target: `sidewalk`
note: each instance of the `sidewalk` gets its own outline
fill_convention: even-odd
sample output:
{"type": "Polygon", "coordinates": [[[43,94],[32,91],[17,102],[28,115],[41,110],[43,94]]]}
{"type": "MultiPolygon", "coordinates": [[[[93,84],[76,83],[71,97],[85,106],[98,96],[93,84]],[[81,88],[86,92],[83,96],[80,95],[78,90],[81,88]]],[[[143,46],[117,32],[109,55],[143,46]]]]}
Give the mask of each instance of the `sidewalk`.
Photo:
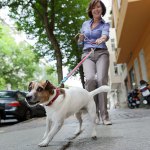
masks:
{"type": "Polygon", "coordinates": [[[78,137],[74,137],[74,132],[78,124],[75,118],[71,117],[66,120],[64,126],[56,136],[47,147],[41,148],[37,146],[41,140],[44,133],[45,127],[45,118],[41,118],[14,125],[13,126],[0,129],[3,133],[0,132],[0,145],[3,150],[41,150],[39,149],[46,150],[103,150],[150,150],[150,139],[149,141],[150,133],[150,109],[142,109],[124,109],[110,110],[110,114],[113,125],[109,126],[99,125],[97,127],[97,133],[98,137],[97,140],[92,140],[90,137],[90,124],[88,118],[88,116],[84,116],[83,131],[78,137]]]}
{"type": "Polygon", "coordinates": [[[146,109],[133,109],[123,110],[119,109],[121,110],[114,110],[110,112],[113,124],[112,126],[108,126],[100,125],[97,127],[98,131],[98,140],[96,141],[92,141],[87,133],[87,129],[85,133],[84,131],[77,139],[73,141],[72,147],[67,150],[84,150],[84,149],[88,150],[92,149],[93,150],[149,150],[150,148],[150,139],[149,141],[150,133],[150,110],[146,109]]]}

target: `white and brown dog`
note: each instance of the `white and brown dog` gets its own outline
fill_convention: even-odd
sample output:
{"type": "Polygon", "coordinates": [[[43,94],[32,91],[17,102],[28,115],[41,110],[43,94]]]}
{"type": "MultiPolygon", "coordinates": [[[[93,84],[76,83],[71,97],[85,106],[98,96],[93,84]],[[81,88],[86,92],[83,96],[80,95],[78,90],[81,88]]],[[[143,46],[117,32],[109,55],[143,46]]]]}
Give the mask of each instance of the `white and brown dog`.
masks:
{"type": "Polygon", "coordinates": [[[96,119],[97,117],[96,112],[96,108],[95,103],[93,97],[95,95],[102,92],[107,92],[110,90],[109,86],[102,86],[93,91],[89,92],[87,90],[80,88],[61,89],[55,87],[48,81],[44,82],[31,82],[29,85],[29,92],[26,97],[28,102],[40,103],[44,104],[47,116],[46,119],[46,130],[43,139],[43,141],[38,145],[42,147],[47,146],[49,143],[60,129],[62,126],[66,118],[74,114],[76,114],[75,115],[79,122],[79,126],[76,131],[76,135],[77,134],[81,132],[82,120],[81,115],[83,111],[88,113],[91,118],[92,126],[92,133],[91,137],[96,140],[96,119]]]}

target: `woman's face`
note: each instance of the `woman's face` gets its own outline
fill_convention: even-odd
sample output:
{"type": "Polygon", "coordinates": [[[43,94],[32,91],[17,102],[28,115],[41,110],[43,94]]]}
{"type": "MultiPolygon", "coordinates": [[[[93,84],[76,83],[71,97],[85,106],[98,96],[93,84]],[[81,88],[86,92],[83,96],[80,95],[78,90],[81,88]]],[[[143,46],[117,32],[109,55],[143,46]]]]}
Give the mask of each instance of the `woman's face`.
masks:
{"type": "Polygon", "coordinates": [[[96,6],[93,6],[92,11],[91,11],[94,19],[100,19],[102,14],[102,8],[100,2],[99,2],[94,5],[96,6]]]}

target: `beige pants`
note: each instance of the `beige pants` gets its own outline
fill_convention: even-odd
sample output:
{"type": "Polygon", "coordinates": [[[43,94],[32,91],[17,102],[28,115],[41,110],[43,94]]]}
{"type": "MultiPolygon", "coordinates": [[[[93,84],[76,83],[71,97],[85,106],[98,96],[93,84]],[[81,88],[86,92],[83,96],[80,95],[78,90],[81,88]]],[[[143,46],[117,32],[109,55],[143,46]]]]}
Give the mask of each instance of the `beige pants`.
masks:
{"type": "MultiPolygon", "coordinates": [[[[91,91],[95,89],[100,86],[109,84],[108,83],[108,78],[109,60],[109,52],[106,50],[97,50],[99,51],[94,51],[88,59],[87,58],[83,64],[83,68],[85,77],[86,78],[85,87],[88,91],[91,91]]],[[[103,120],[108,120],[109,118],[108,112],[107,109],[107,93],[101,93],[94,97],[96,105],[96,107],[97,113],[99,118],[101,114],[102,121],[103,120]],[[99,113],[100,111],[100,115],[99,113]]],[[[84,52],[86,53],[82,54],[82,58],[86,56],[88,53],[89,52],[84,52]]]]}

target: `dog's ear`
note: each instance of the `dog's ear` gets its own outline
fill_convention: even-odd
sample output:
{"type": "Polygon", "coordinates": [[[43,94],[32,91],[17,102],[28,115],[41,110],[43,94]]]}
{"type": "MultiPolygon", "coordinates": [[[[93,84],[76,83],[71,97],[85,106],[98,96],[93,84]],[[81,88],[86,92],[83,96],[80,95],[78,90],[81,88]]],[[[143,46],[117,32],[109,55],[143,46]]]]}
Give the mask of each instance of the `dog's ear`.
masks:
{"type": "Polygon", "coordinates": [[[53,93],[55,91],[53,90],[57,88],[47,80],[46,79],[45,86],[45,90],[47,90],[51,93],[53,93]]]}
{"type": "Polygon", "coordinates": [[[33,81],[31,81],[28,86],[28,91],[31,91],[32,87],[33,81]]]}

